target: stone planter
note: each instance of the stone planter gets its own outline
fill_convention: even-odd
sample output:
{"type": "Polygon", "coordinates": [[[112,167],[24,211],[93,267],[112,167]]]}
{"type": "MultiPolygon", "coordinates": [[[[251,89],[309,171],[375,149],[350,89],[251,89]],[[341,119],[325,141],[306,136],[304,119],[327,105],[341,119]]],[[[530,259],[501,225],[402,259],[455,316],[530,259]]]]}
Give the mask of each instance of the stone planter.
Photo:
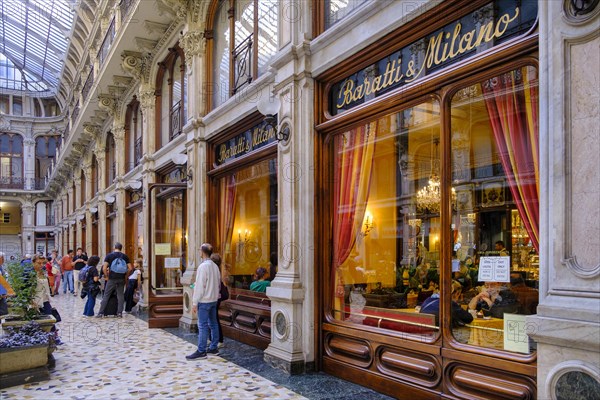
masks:
{"type": "Polygon", "coordinates": [[[37,382],[49,379],[49,374],[47,366],[48,360],[48,345],[37,345],[32,346],[13,348],[4,348],[0,349],[0,389],[22,384],[37,382]]]}
{"type": "MultiPolygon", "coordinates": [[[[42,329],[46,332],[50,332],[51,328],[56,324],[56,320],[53,316],[49,315],[45,315],[38,319],[34,319],[35,322],[39,324],[42,329]]],[[[11,320],[10,315],[4,316],[5,320],[2,324],[2,328],[5,329],[11,327],[17,330],[22,326],[28,323],[28,321],[21,319],[17,319],[11,320]]],[[[14,318],[19,318],[18,316],[14,318]]]]}

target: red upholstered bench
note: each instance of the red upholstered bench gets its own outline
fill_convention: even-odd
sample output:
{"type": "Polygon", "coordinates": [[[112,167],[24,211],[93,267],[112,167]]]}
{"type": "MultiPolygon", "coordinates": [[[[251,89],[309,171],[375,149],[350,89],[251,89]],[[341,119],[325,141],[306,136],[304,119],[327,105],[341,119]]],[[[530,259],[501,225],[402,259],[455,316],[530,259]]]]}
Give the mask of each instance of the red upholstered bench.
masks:
{"type": "Polygon", "coordinates": [[[352,316],[356,320],[362,319],[362,324],[365,325],[413,334],[419,334],[434,335],[438,328],[435,325],[435,315],[429,314],[403,311],[396,309],[389,309],[375,308],[366,306],[359,312],[352,310],[350,306],[346,304],[345,311],[346,313],[345,318],[350,320],[352,316]]]}

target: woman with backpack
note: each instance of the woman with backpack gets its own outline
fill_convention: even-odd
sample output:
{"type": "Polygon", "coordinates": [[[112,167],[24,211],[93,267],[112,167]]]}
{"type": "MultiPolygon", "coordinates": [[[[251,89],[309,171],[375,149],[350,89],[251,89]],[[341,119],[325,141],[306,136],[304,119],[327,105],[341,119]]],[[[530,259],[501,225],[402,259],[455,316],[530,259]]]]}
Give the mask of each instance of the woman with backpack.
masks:
{"type": "Polygon", "coordinates": [[[80,274],[84,274],[85,278],[82,291],[87,294],[87,300],[84,308],[83,315],[89,317],[93,317],[96,300],[96,298],[100,291],[99,275],[97,267],[100,260],[99,256],[92,256],[88,259],[87,266],[81,270],[80,274]]]}

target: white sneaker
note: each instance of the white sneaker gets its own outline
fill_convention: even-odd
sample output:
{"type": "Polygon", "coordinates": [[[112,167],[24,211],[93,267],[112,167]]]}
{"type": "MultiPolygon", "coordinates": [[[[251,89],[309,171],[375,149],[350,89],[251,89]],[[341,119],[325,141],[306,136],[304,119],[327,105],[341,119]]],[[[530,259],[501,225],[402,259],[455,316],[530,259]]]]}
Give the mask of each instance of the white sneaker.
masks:
{"type": "Polygon", "coordinates": [[[217,348],[219,349],[224,348],[224,344],[223,342],[219,342],[217,348]]]}

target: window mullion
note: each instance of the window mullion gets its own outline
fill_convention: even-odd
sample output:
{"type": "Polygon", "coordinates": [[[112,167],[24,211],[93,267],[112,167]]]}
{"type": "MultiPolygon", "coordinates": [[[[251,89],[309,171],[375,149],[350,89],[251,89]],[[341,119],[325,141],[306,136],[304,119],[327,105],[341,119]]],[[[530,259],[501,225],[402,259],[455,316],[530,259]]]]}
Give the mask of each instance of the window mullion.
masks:
{"type": "Polygon", "coordinates": [[[258,11],[259,4],[259,0],[254,0],[254,9],[253,28],[252,51],[252,79],[256,80],[258,76],[258,17],[259,9],[258,11]]]}
{"type": "Polygon", "coordinates": [[[230,83],[229,88],[229,95],[233,96],[235,88],[234,60],[233,53],[234,55],[235,43],[235,0],[230,0],[230,7],[228,11],[228,15],[230,28],[229,53],[229,79],[230,83]]]}

